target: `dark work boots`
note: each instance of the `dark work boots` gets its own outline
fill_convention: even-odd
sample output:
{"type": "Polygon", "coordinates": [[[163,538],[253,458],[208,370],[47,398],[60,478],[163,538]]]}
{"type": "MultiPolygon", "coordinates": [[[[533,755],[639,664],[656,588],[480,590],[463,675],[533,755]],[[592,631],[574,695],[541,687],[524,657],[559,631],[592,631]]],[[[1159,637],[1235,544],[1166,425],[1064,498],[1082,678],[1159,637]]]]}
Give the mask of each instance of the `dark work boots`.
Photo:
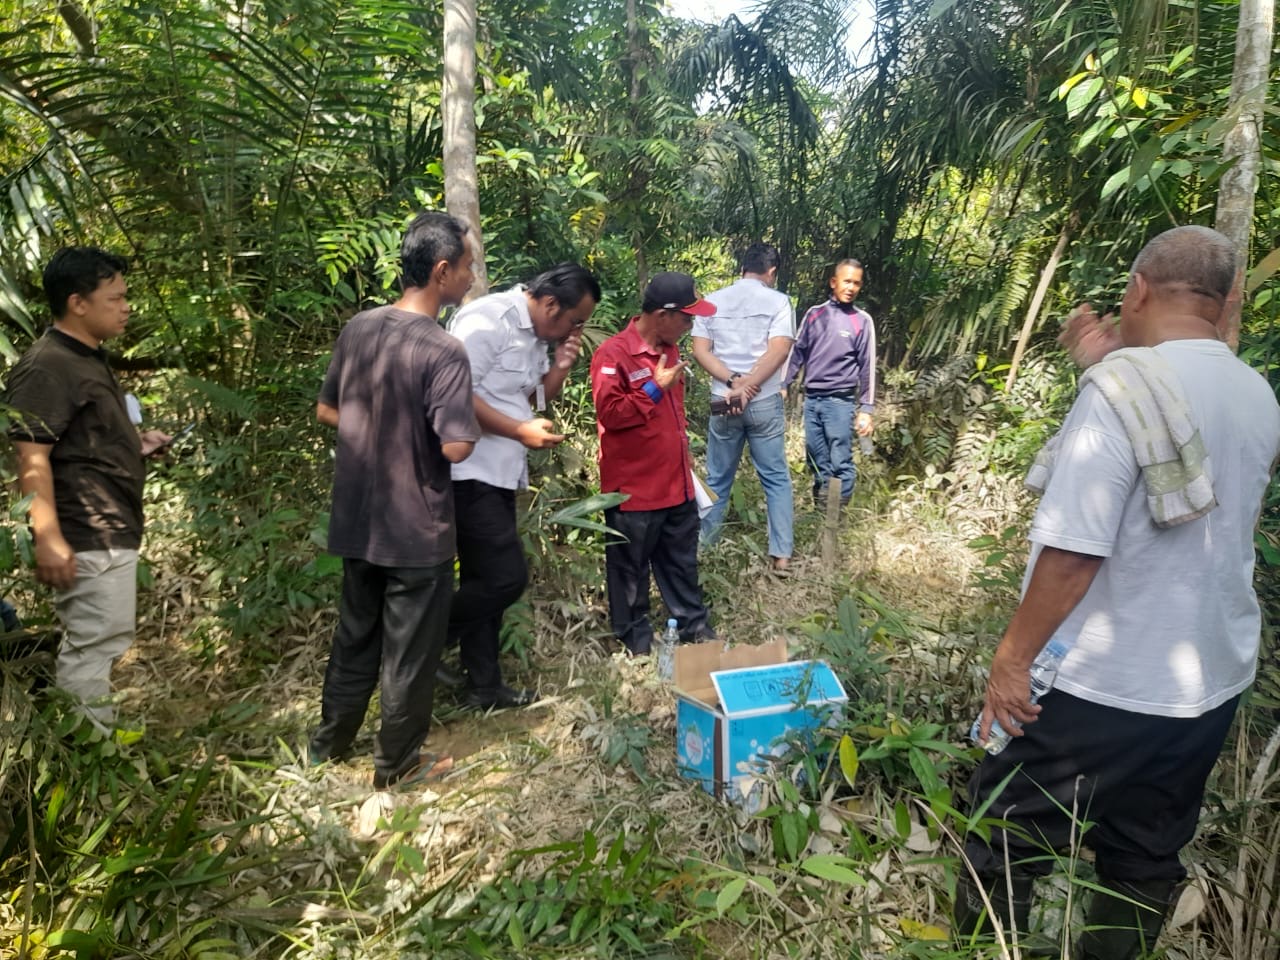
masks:
{"type": "Polygon", "coordinates": [[[1074,956],[1079,960],[1136,960],[1147,955],[1153,950],[1178,884],[1164,880],[1135,882],[1115,880],[1099,876],[1099,885],[1115,893],[1111,896],[1101,891],[1094,891],[1086,916],[1086,927],[1078,942],[1074,956]]]}
{"type": "Polygon", "coordinates": [[[1006,943],[1012,943],[1016,936],[1023,957],[1059,957],[1061,952],[1057,945],[1030,933],[1030,918],[1034,895],[1034,877],[1026,874],[1015,874],[1011,877],[999,876],[984,880],[983,886],[990,904],[990,911],[981,890],[967,871],[957,879],[953,924],[953,940],[963,941],[978,935],[992,936],[995,930],[988,915],[993,914],[1001,926],[1006,943]]]}

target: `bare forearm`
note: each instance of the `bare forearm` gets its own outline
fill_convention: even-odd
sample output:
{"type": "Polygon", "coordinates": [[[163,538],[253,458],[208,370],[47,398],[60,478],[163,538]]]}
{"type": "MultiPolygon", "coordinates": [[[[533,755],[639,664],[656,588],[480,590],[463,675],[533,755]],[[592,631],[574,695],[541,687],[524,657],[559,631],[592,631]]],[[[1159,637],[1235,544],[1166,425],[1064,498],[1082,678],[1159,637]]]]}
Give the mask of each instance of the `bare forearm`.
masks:
{"type": "Polygon", "coordinates": [[[52,470],[47,453],[30,450],[31,445],[19,442],[17,446],[19,455],[19,480],[23,495],[33,495],[29,509],[29,515],[32,528],[37,538],[52,536],[61,537],[60,524],[57,517],[52,470]]]}
{"type": "Polygon", "coordinates": [[[709,338],[693,337],[692,342],[692,350],[695,361],[714,379],[724,383],[734,372],[712,352],[712,342],[709,338]]]}
{"type": "Polygon", "coordinates": [[[477,420],[482,430],[487,433],[512,439],[519,439],[519,431],[522,421],[506,415],[489,404],[476,393],[473,397],[473,405],[477,420]]]}
{"type": "Polygon", "coordinates": [[[1027,667],[1086,594],[1105,558],[1044,546],[1039,555],[1028,588],[1001,641],[996,656],[1012,665],[1027,667]]]}
{"type": "Polygon", "coordinates": [[[548,404],[559,396],[569,373],[569,368],[563,368],[556,364],[544,375],[542,382],[545,399],[548,404]]]}
{"type": "Polygon", "coordinates": [[[317,402],[316,414],[317,420],[321,423],[331,427],[337,427],[339,422],[339,409],[321,402],[317,402]]]}
{"type": "Polygon", "coordinates": [[[22,491],[31,497],[29,517],[35,536],[36,579],[40,582],[64,590],[70,588],[75,581],[77,569],[74,551],[66,541],[61,530],[56,511],[55,488],[50,457],[52,445],[15,441],[18,457],[19,480],[22,491]]]}
{"type": "Polygon", "coordinates": [[[469,441],[453,441],[441,443],[443,457],[451,463],[458,463],[468,458],[473,451],[475,444],[469,441]]]}
{"type": "Polygon", "coordinates": [[[988,678],[979,733],[983,741],[987,738],[993,723],[998,722],[1005,731],[1014,737],[1022,735],[1022,725],[1036,721],[1042,706],[1031,702],[1029,669],[1035,658],[1087,592],[1104,558],[1045,546],[1039,555],[1028,588],[993,657],[988,678]]]}
{"type": "Polygon", "coordinates": [[[771,338],[765,352],[756,362],[744,378],[745,385],[759,388],[774,375],[787,360],[790,354],[793,341],[788,338],[771,338]]]}

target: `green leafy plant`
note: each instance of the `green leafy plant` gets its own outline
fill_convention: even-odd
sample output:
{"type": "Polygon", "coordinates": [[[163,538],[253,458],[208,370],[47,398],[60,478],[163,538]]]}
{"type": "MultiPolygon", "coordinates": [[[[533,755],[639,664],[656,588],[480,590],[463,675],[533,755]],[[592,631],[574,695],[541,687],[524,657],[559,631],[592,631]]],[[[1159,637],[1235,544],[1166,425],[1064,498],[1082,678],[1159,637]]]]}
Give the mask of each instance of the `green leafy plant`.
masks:
{"type": "Polygon", "coordinates": [[[879,645],[883,639],[901,626],[894,618],[884,617],[868,622],[861,616],[860,601],[869,599],[868,595],[843,597],[837,605],[834,622],[827,626],[811,624],[804,625],[814,655],[829,661],[849,693],[851,710],[859,710],[863,705],[881,702],[885,694],[884,682],[888,669],[885,650],[879,645]]]}
{"type": "Polygon", "coordinates": [[[1006,527],[997,534],[981,536],[970,540],[967,545],[982,556],[982,567],[975,577],[977,585],[996,594],[1000,603],[1005,603],[1018,596],[1023,572],[1026,566],[1026,532],[1019,524],[1006,527]]]}
{"type": "Polygon", "coordinates": [[[686,868],[660,853],[657,821],[652,820],[635,835],[623,830],[607,843],[590,828],[578,840],[514,852],[501,878],[470,894],[447,886],[435,892],[420,911],[408,940],[410,947],[471,957],[497,956],[511,950],[528,957],[562,955],[566,949],[589,950],[598,957],[661,956],[654,948],[664,944],[677,951],[681,896],[691,888],[693,877],[686,868]]]}
{"type": "Polygon", "coordinates": [[[140,730],[103,734],[57,697],[37,711],[17,704],[12,694],[21,681],[4,670],[3,722],[7,732],[0,750],[0,791],[9,802],[13,828],[0,851],[0,870],[23,905],[18,918],[3,933],[25,949],[36,947],[73,951],[82,956],[107,956],[153,945],[156,957],[221,956],[235,942],[227,937],[235,925],[225,905],[258,890],[270,890],[279,873],[277,855],[248,841],[256,829],[276,817],[248,814],[235,820],[209,819],[208,810],[221,765],[209,757],[197,763],[177,763],[147,745],[140,730]],[[182,918],[191,910],[201,915],[201,922],[187,926],[182,918]]]}
{"type": "Polygon", "coordinates": [[[583,735],[586,740],[596,746],[604,763],[611,768],[617,767],[625,762],[639,781],[644,782],[650,780],[646,752],[654,746],[653,732],[645,717],[633,714],[616,714],[614,708],[614,698],[607,690],[604,694],[599,718],[590,722],[584,727],[583,735]]]}

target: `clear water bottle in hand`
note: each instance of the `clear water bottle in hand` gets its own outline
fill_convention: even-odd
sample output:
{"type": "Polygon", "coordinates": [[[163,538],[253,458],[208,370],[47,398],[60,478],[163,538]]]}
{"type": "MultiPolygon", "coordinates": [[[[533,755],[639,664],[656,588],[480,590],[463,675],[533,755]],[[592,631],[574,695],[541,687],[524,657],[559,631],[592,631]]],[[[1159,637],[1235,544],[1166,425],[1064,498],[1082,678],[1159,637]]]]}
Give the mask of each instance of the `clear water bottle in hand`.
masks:
{"type": "Polygon", "coordinates": [[[874,443],[871,435],[858,436],[860,451],[863,457],[871,457],[874,453],[874,443]]]}
{"type": "Polygon", "coordinates": [[[667,620],[666,628],[658,641],[656,653],[657,675],[662,680],[669,681],[673,678],[675,649],[679,641],[679,636],[677,620],[673,618],[667,620]]]}
{"type": "MultiPolygon", "coordinates": [[[[1030,689],[1030,701],[1033,705],[1051,689],[1059,669],[1069,650],[1067,645],[1056,639],[1050,641],[1035,659],[1029,669],[1030,689]]],[[[1005,730],[997,720],[993,720],[986,743],[981,741],[980,734],[982,715],[978,715],[970,729],[970,740],[984,748],[986,752],[993,755],[1001,752],[1013,739],[1012,734],[1005,730]]]]}

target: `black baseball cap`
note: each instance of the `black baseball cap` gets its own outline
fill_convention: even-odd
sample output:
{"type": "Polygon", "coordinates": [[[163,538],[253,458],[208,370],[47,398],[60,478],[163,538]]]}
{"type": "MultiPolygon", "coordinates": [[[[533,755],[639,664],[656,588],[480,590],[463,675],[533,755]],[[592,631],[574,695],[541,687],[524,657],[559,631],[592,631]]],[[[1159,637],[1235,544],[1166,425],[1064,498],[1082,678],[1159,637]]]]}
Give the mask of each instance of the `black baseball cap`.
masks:
{"type": "Polygon", "coordinates": [[[644,310],[668,309],[705,317],[714,315],[716,311],[714,305],[707,301],[699,298],[696,292],[693,278],[687,274],[676,272],[662,272],[655,275],[646,286],[643,296],[643,306],[644,310]]]}

